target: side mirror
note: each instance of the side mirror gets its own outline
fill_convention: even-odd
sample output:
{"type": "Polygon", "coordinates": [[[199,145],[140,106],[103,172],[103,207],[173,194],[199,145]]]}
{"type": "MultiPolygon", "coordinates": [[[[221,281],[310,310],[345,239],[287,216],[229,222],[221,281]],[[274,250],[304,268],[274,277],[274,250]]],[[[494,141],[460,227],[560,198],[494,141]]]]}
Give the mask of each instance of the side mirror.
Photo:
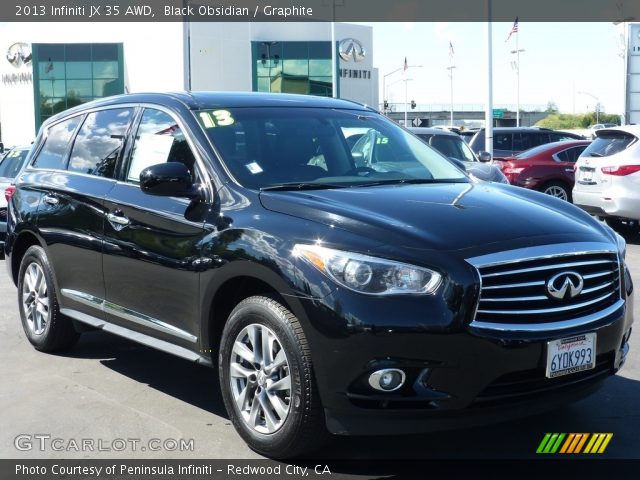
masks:
{"type": "Polygon", "coordinates": [[[492,160],[492,156],[489,152],[485,151],[480,151],[478,154],[478,158],[480,162],[485,162],[483,163],[489,162],[492,160]]]}
{"type": "Polygon", "coordinates": [[[174,197],[180,197],[194,199],[200,196],[198,188],[193,184],[190,172],[184,164],[179,162],[168,162],[150,166],[144,169],[140,174],[140,187],[143,192],[150,195],[174,197]]]}

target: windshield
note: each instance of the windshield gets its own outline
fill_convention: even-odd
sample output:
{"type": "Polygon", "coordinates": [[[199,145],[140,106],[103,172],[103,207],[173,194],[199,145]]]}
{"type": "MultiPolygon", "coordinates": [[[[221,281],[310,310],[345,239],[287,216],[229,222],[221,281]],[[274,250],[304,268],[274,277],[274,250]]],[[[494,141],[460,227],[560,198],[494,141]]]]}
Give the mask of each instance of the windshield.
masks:
{"type": "Polygon", "coordinates": [[[461,136],[429,134],[421,134],[419,133],[416,135],[424,140],[446,157],[453,158],[458,160],[472,162],[477,160],[466,142],[465,143],[461,136]]]}
{"type": "Polygon", "coordinates": [[[18,174],[23,166],[29,152],[29,150],[15,149],[8,152],[0,161],[0,178],[15,178],[18,174]]]}
{"type": "Polygon", "coordinates": [[[626,132],[606,132],[598,135],[598,136],[584,151],[580,157],[604,157],[613,155],[624,150],[636,140],[636,137],[626,132]]]}
{"type": "Polygon", "coordinates": [[[316,108],[266,107],[207,110],[196,112],[202,126],[236,180],[245,187],[257,189],[287,185],[302,185],[314,188],[334,188],[398,182],[467,182],[467,177],[463,172],[421,141],[377,113],[361,111],[316,108]]]}

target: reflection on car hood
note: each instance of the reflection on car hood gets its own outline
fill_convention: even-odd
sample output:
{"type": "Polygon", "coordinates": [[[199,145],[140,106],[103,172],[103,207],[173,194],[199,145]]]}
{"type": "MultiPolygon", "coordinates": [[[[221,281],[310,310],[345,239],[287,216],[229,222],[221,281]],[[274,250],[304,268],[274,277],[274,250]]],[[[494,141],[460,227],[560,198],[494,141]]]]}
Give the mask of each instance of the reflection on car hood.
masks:
{"type": "Polygon", "coordinates": [[[456,250],[497,243],[509,243],[509,248],[516,248],[513,239],[521,239],[522,246],[568,241],[611,241],[606,230],[588,215],[572,205],[537,192],[501,184],[475,183],[453,183],[449,184],[402,185],[322,190],[307,192],[261,192],[260,197],[263,206],[268,209],[342,229],[387,243],[419,249],[456,250]]]}

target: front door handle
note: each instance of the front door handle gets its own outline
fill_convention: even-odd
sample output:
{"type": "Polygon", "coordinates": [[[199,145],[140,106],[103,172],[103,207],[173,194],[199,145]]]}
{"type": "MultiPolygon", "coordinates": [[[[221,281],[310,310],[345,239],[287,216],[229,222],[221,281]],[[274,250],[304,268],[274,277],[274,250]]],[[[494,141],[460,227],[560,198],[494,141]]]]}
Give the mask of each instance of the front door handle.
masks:
{"type": "Polygon", "coordinates": [[[116,224],[121,226],[125,226],[129,225],[130,221],[126,216],[113,214],[114,213],[107,213],[107,218],[111,223],[116,224]]]}
{"type": "Polygon", "coordinates": [[[47,204],[52,206],[56,206],[59,204],[59,200],[56,196],[49,194],[48,194],[44,196],[43,201],[47,204]]]}

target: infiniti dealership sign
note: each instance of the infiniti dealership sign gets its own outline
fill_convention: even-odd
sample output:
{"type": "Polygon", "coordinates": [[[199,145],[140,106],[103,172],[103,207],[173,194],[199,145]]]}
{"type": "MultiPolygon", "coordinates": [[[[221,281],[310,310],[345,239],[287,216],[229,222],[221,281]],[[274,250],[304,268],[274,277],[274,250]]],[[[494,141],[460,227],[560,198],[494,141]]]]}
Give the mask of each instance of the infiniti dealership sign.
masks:
{"type": "Polygon", "coordinates": [[[366,51],[362,44],[357,40],[353,38],[346,38],[339,43],[339,54],[341,58],[345,61],[350,61],[359,62],[365,59],[366,55],[366,51]]]}
{"type": "Polygon", "coordinates": [[[7,61],[17,68],[30,64],[32,59],[32,54],[31,47],[28,43],[18,42],[10,46],[7,51],[6,56],[7,61]]]}

